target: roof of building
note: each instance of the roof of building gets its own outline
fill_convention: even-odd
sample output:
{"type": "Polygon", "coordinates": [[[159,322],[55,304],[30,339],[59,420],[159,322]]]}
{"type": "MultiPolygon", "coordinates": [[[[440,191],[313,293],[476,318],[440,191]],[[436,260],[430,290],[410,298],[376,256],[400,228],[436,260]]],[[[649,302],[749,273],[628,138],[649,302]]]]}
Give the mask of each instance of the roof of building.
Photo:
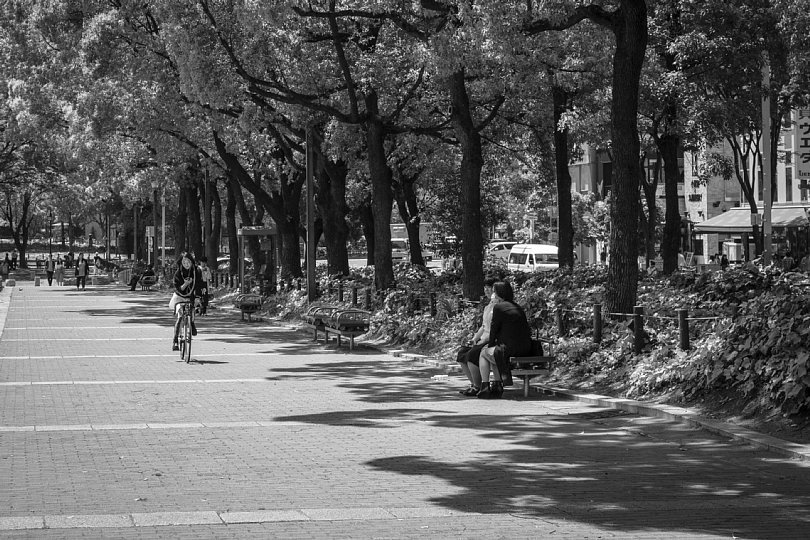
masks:
{"type": "MultiPolygon", "coordinates": [[[[693,229],[695,233],[738,233],[751,232],[752,228],[750,207],[741,207],[731,209],[724,213],[702,222],[694,224],[693,229]]],[[[771,219],[772,227],[779,228],[809,226],[810,222],[808,215],[810,211],[810,206],[800,206],[773,206],[771,210],[771,219]]],[[[762,216],[761,208],[758,215],[762,216]]]]}

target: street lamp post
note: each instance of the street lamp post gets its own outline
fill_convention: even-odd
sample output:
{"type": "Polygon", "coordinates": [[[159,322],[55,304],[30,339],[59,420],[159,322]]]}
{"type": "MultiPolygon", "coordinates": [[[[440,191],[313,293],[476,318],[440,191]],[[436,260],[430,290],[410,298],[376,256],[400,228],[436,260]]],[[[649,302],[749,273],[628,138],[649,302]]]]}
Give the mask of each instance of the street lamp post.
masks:
{"type": "Polygon", "coordinates": [[[49,255],[52,256],[52,246],[53,226],[53,212],[51,209],[49,212],[49,255]]]}
{"type": "Polygon", "coordinates": [[[152,184],[153,194],[153,230],[154,232],[152,240],[153,244],[153,257],[154,268],[157,269],[159,265],[158,252],[159,252],[157,231],[158,227],[158,190],[159,184],[157,180],[153,180],[152,184]]]}

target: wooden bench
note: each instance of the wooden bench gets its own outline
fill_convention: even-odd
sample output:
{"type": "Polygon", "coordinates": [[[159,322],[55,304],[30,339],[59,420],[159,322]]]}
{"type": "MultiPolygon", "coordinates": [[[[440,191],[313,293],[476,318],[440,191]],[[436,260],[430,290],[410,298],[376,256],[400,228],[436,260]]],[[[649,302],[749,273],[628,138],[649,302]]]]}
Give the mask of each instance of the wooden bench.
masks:
{"type": "Polygon", "coordinates": [[[244,321],[245,314],[248,316],[248,322],[252,322],[252,316],[262,308],[263,302],[263,298],[261,295],[253,293],[245,293],[237,296],[234,301],[235,307],[240,310],[242,320],[244,321]]]}
{"type": "Polygon", "coordinates": [[[313,330],[314,332],[314,341],[318,341],[318,331],[325,331],[327,321],[332,314],[340,308],[328,304],[318,303],[313,303],[304,315],[305,326],[313,330]]]}
{"type": "Polygon", "coordinates": [[[513,357],[509,358],[512,376],[523,378],[523,383],[524,397],[528,397],[530,384],[530,380],[536,377],[543,376],[550,376],[555,359],[553,356],[546,356],[541,354],[543,342],[534,338],[533,343],[534,351],[538,353],[529,356],[513,357]]]}
{"type": "Polygon", "coordinates": [[[346,337],[350,338],[350,350],[353,350],[354,342],[354,338],[369,331],[371,312],[353,308],[339,308],[332,312],[330,316],[324,321],[324,331],[327,342],[330,333],[337,335],[337,344],[341,347],[341,338],[346,337]]]}
{"type": "Polygon", "coordinates": [[[139,283],[142,291],[150,291],[152,287],[157,284],[157,276],[143,276],[139,279],[139,283]]]}

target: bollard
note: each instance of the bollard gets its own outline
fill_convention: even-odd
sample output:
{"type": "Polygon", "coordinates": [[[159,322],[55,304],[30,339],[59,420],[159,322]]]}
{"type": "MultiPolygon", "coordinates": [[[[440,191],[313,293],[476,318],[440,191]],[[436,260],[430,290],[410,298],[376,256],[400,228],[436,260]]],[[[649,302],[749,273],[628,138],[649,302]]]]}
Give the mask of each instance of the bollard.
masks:
{"type": "Polygon", "coordinates": [[[558,336],[563,336],[565,333],[565,322],[563,308],[559,306],[556,311],[556,316],[558,331],[558,336]]]}
{"type": "Polygon", "coordinates": [[[371,290],[368,286],[365,289],[365,309],[369,311],[371,310],[371,305],[372,297],[371,290]]]}
{"type": "Polygon", "coordinates": [[[230,288],[232,289],[234,286],[234,275],[229,273],[228,275],[229,287],[230,288]]]}
{"type": "Polygon", "coordinates": [[[432,317],[436,317],[437,313],[437,296],[435,291],[431,291],[429,294],[430,308],[430,313],[432,317]]]}
{"type": "Polygon", "coordinates": [[[684,351],[690,349],[690,343],[688,321],[688,309],[679,309],[678,312],[679,332],[680,336],[680,349],[684,351]]]}
{"type": "Polygon", "coordinates": [[[636,354],[640,354],[642,352],[643,344],[643,318],[644,308],[641,306],[635,306],[634,309],[633,321],[634,329],[634,350],[636,354]]]}
{"type": "Polygon", "coordinates": [[[338,299],[341,304],[344,300],[344,285],[342,280],[338,282],[338,299]]]}
{"type": "Polygon", "coordinates": [[[351,298],[352,306],[355,307],[358,305],[357,292],[357,287],[354,285],[352,285],[351,292],[351,298]]]}
{"type": "Polygon", "coordinates": [[[328,280],[327,283],[327,296],[331,297],[333,293],[333,284],[331,280],[328,280]]]}
{"type": "Polygon", "coordinates": [[[598,303],[593,303],[593,343],[601,343],[602,337],[602,312],[601,314],[602,305],[598,303]]]}
{"type": "Polygon", "coordinates": [[[296,279],[296,287],[297,291],[301,291],[302,287],[302,283],[301,278],[297,278],[299,279],[296,279]]]}

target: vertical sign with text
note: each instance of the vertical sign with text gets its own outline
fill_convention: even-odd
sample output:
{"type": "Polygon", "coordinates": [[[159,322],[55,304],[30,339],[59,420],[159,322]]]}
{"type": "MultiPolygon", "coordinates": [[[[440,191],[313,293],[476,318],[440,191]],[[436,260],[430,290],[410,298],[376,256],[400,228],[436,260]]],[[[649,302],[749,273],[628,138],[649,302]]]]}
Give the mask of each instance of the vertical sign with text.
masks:
{"type": "Polygon", "coordinates": [[[800,109],[797,111],[796,134],[796,170],[799,181],[799,187],[801,195],[801,200],[806,201],[808,198],[808,191],[810,187],[810,109],[800,109]]]}

